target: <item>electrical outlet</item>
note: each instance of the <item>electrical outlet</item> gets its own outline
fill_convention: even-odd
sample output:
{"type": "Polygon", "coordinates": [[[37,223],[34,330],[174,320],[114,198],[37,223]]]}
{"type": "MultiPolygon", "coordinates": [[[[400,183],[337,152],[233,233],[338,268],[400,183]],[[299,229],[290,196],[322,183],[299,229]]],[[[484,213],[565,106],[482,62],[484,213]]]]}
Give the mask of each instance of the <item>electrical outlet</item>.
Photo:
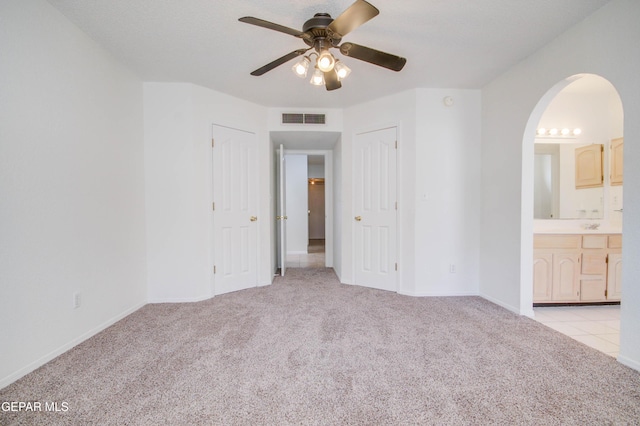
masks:
{"type": "Polygon", "coordinates": [[[78,292],[77,292],[73,294],[73,308],[76,309],[80,307],[81,305],[81,294],[78,292]]]}
{"type": "Polygon", "coordinates": [[[450,264],[449,271],[451,273],[456,273],[456,265],[454,264],[450,264]]]}

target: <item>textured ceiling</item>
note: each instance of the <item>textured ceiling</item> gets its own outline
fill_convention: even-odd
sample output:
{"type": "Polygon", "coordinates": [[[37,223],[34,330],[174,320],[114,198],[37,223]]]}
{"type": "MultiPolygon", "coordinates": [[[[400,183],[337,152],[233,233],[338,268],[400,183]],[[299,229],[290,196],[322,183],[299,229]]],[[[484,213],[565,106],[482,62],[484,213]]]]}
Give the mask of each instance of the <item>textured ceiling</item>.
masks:
{"type": "Polygon", "coordinates": [[[328,12],[335,18],[354,1],[350,0],[289,0],[283,1],[259,0],[47,0],[145,81],[190,82],[266,106],[282,107],[337,108],[360,103],[416,87],[445,88],[479,88],[608,2],[601,0],[370,0],[380,11],[379,15],[347,35],[343,40],[406,57],[408,65],[398,73],[350,58],[341,58],[353,71],[340,90],[329,92],[294,76],[291,69],[293,60],[259,77],[250,76],[250,72],[289,52],[306,46],[301,40],[292,36],[239,22],[239,17],[252,16],[297,29],[317,12],[328,12]]]}

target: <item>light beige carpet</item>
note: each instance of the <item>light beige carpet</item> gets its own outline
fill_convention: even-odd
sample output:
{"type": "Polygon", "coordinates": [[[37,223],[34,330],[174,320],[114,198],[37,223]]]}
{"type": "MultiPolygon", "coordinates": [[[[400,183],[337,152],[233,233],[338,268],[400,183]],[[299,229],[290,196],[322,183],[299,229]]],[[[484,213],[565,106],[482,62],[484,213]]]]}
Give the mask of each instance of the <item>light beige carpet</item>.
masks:
{"type": "Polygon", "coordinates": [[[515,315],[478,297],[416,298],[339,283],[330,269],[291,270],[285,278],[278,278],[272,286],[228,294],[201,303],[148,305],[0,392],[0,401],[67,402],[67,412],[0,412],[0,424],[131,425],[194,425],[199,424],[260,425],[306,424],[329,425],[346,424],[387,425],[392,424],[477,425],[481,424],[528,425],[562,424],[579,425],[640,424],[640,375],[611,358],[527,318],[515,315]]]}

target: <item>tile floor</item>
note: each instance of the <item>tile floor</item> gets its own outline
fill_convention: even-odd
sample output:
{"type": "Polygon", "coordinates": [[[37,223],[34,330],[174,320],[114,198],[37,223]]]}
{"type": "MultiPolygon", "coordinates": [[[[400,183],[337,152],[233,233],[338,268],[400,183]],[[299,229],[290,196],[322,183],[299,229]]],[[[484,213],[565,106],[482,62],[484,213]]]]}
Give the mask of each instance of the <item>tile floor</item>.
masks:
{"type": "Polygon", "coordinates": [[[325,240],[310,240],[310,243],[308,247],[308,253],[304,254],[287,254],[285,263],[287,268],[314,268],[325,267],[325,240]]]}
{"type": "Polygon", "coordinates": [[[548,307],[534,307],[535,320],[593,348],[614,357],[619,356],[620,305],[594,306],[548,307]]]}

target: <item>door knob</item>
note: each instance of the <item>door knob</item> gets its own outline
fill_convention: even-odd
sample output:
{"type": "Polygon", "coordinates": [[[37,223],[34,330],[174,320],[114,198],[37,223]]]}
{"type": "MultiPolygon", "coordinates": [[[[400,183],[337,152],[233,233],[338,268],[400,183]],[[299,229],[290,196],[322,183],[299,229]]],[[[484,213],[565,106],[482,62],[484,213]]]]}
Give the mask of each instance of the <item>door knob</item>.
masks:
{"type": "Polygon", "coordinates": [[[250,219],[250,221],[254,222],[257,221],[257,217],[255,216],[251,216],[250,219]]]}
{"type": "Polygon", "coordinates": [[[355,219],[357,221],[361,221],[362,220],[361,216],[356,216],[355,219]]]}

